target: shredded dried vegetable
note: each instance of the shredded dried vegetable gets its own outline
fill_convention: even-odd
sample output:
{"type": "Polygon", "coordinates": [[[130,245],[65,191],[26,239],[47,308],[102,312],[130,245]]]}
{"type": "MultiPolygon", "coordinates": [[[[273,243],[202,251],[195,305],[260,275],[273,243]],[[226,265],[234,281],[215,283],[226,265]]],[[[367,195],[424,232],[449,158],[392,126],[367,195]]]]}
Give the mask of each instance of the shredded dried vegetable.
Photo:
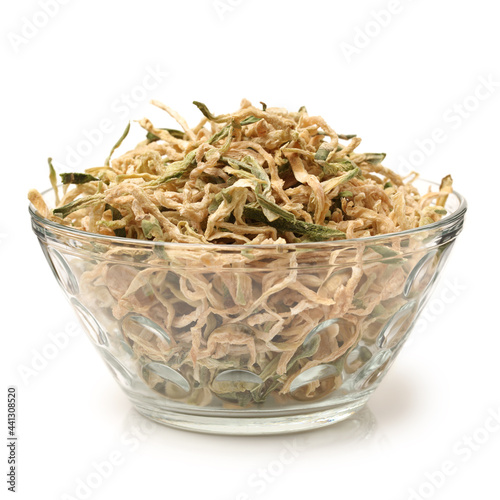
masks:
{"type": "MultiPolygon", "coordinates": [[[[79,275],[80,291],[91,311],[101,319],[107,310],[112,331],[116,322],[137,359],[145,366],[161,363],[181,373],[191,386],[188,395],[154,369],[140,374],[150,387],[167,397],[190,404],[210,405],[214,394],[226,404],[246,405],[264,402],[271,393],[277,401],[292,394],[294,401],[310,401],[329,394],[340,386],[344,375],[353,373],[372,355],[370,348],[384,323],[408,301],[402,291],[410,271],[423,252],[412,254],[412,243],[396,242],[393,246],[370,244],[332,251],[272,254],[254,249],[230,255],[193,252],[160,247],[146,256],[142,250],[109,249],[79,275]],[[336,367],[331,376],[306,383],[294,390],[294,381],[300,374],[319,365],[336,367]],[[226,381],[218,375],[229,370],[245,370],[259,376],[259,380],[226,381]],[[359,359],[347,364],[346,357],[361,341],[363,345],[359,359]],[[169,332],[164,341],[153,330],[169,332]],[[322,324],[321,335],[311,335],[322,324]],[[144,317],[150,326],[135,320],[144,317]],[[313,267],[323,259],[326,265],[313,267]]],[[[337,134],[320,116],[310,116],[304,106],[296,112],[264,105],[259,109],[244,99],[238,112],[214,116],[203,103],[194,102],[204,116],[194,128],[168,106],[152,101],[176,120],[182,130],[155,127],[147,118],[138,122],[148,132],[144,141],[118,158],[110,159],[129,132],[129,125],[102,166],[88,169],[83,173],[62,173],[63,194],[57,192],[55,173],[50,159],[51,180],[56,196],[56,207],[50,210],[39,191],[31,190],[28,197],[41,215],[57,223],[97,234],[152,241],[194,244],[250,245],[285,244],[352,239],[402,232],[438,221],[446,214],[444,206],[452,188],[451,176],[444,177],[439,191],[420,194],[413,184],[416,173],[405,179],[381,164],[386,154],[355,152],[361,141],[357,136],[337,134]]]]}
{"type": "MultiPolygon", "coordinates": [[[[127,136],[129,125],[107,158],[104,166],[91,168],[84,173],[67,173],[60,175],[65,189],[60,201],[57,191],[56,208],[49,210],[38,193],[33,189],[28,196],[42,214],[62,224],[104,235],[184,243],[257,244],[277,242],[290,243],[364,237],[397,232],[438,221],[445,212],[443,208],[446,193],[452,188],[450,176],[440,192],[420,196],[411,181],[407,182],[382,164],[386,154],[355,153],[361,141],[357,136],[337,134],[320,116],[310,116],[304,107],[295,112],[264,106],[260,110],[244,100],[236,113],[214,116],[203,103],[195,102],[205,117],[191,130],[183,118],[162,103],[152,102],[177,120],[182,130],[155,127],[147,118],[138,122],[147,132],[147,138],[130,151],[110,162],[113,152],[127,136]]],[[[56,186],[55,173],[51,165],[51,183],[56,186]]]]}

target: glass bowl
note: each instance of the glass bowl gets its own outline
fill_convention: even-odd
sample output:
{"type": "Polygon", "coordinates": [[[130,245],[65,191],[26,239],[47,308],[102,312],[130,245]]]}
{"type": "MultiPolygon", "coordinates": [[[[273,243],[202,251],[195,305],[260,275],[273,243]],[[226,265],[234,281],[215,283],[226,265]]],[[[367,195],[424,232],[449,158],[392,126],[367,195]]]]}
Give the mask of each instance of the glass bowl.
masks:
{"type": "MultiPolygon", "coordinates": [[[[427,300],[463,226],[467,202],[455,191],[447,200],[448,215],[437,223],[404,232],[367,238],[325,242],[276,245],[205,245],[153,242],[92,234],[46,220],[30,205],[32,227],[56,279],[67,296],[90,339],[118,383],[140,413],[163,424],[196,431],[230,434],[266,434],[299,431],[327,425],[346,418],[363,407],[394,361],[427,300]]],[[[421,192],[436,184],[421,181],[414,183],[421,192]]],[[[50,200],[51,190],[43,194],[50,200]]]]}

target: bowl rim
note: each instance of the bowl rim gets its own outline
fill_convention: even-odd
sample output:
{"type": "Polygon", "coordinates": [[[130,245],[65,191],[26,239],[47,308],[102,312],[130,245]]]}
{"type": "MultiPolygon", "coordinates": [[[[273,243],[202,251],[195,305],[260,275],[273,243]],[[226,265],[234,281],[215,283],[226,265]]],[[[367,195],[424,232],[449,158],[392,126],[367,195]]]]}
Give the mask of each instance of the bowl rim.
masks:
{"type": "MultiPolygon", "coordinates": [[[[454,189],[450,195],[456,196],[459,202],[458,207],[438,221],[427,225],[402,231],[360,238],[351,238],[313,242],[286,243],[272,244],[224,244],[188,243],[153,241],[123,237],[102,235],[63,225],[43,217],[30,202],[29,205],[29,212],[32,219],[39,223],[50,227],[56,230],[83,237],[100,241],[114,242],[120,244],[149,247],[164,247],[227,251],[233,250],[239,252],[250,249],[287,249],[326,248],[336,246],[346,246],[354,244],[377,242],[381,240],[389,240],[396,237],[416,235],[423,232],[435,230],[451,225],[464,218],[468,206],[465,197],[454,189]]],[[[419,177],[413,182],[424,183],[439,188],[439,184],[419,177]]],[[[42,191],[42,197],[51,192],[53,188],[42,191]]]]}

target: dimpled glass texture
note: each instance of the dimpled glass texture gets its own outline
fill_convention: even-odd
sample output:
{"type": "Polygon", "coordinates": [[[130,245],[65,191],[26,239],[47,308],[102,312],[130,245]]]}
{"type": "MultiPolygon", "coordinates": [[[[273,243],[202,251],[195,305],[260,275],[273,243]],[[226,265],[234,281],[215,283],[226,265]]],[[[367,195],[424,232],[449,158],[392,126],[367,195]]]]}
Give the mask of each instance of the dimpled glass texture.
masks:
{"type": "MultiPolygon", "coordinates": [[[[91,234],[47,221],[30,206],[33,228],[48,263],[90,339],[116,381],[140,413],[163,424],[195,431],[232,434],[267,434],[291,432],[323,426],[345,419],[363,407],[388,372],[430,295],[463,225],[467,202],[455,192],[447,198],[447,216],[432,225],[395,234],[360,239],[281,245],[189,245],[143,241],[91,234]]],[[[414,183],[423,192],[434,184],[421,181],[414,183]]]]}

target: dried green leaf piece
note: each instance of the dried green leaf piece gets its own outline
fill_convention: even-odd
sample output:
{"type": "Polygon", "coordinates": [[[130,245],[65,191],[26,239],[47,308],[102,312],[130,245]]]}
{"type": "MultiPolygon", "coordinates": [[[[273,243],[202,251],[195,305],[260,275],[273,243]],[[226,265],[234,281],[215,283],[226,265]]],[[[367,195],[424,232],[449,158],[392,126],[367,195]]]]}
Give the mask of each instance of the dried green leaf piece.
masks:
{"type": "Polygon", "coordinates": [[[366,248],[369,248],[380,254],[383,257],[393,257],[400,254],[398,252],[386,246],[380,245],[371,245],[366,248]]]}
{"type": "Polygon", "coordinates": [[[278,167],[278,172],[280,176],[284,176],[284,174],[291,171],[291,167],[290,163],[288,159],[284,159],[286,160],[278,167]]]}
{"type": "Polygon", "coordinates": [[[55,194],[55,200],[57,206],[60,202],[59,193],[58,194],[57,178],[55,170],[52,163],[52,158],[48,158],[49,170],[50,173],[49,176],[50,181],[55,194]]]}
{"type": "Polygon", "coordinates": [[[337,175],[340,169],[339,168],[339,164],[332,163],[328,163],[325,161],[321,161],[317,160],[317,163],[321,166],[324,176],[328,176],[328,177],[337,175]]]}
{"type": "Polygon", "coordinates": [[[215,212],[223,201],[223,197],[222,193],[217,193],[214,197],[210,205],[209,204],[208,210],[209,214],[211,214],[215,212]]]}
{"type": "MultiPolygon", "coordinates": [[[[261,193],[260,186],[264,186],[262,193],[265,197],[271,194],[271,182],[269,177],[265,170],[255,158],[247,154],[241,161],[232,159],[230,158],[222,157],[221,160],[229,165],[236,170],[242,169],[250,174],[257,180],[262,182],[256,182],[256,192],[261,193]]],[[[247,175],[246,178],[250,178],[247,175]]]]}
{"type": "Polygon", "coordinates": [[[165,171],[159,178],[146,184],[149,186],[157,186],[179,177],[180,177],[187,171],[190,166],[194,164],[197,148],[186,155],[184,159],[179,161],[170,163],[166,166],[165,171]]]}
{"type": "Polygon", "coordinates": [[[339,193],[339,196],[342,197],[352,197],[354,196],[352,191],[347,190],[339,193]]]}
{"type": "Polygon", "coordinates": [[[52,213],[59,216],[63,218],[75,211],[84,208],[94,205],[96,203],[102,202],[104,198],[104,194],[100,194],[93,195],[75,200],[63,206],[55,208],[52,213]]]}
{"type": "Polygon", "coordinates": [[[321,183],[326,194],[330,191],[353,178],[361,172],[359,168],[355,166],[355,168],[338,177],[335,177],[321,183]]]}
{"type": "Polygon", "coordinates": [[[159,239],[163,239],[163,232],[161,227],[157,219],[150,215],[149,217],[142,220],[141,223],[141,228],[143,232],[146,239],[151,239],[155,238],[159,239]]]}
{"type": "Polygon", "coordinates": [[[372,249],[383,257],[385,265],[386,264],[402,265],[407,260],[404,258],[402,258],[400,253],[392,249],[382,245],[371,245],[366,248],[372,249]]]}
{"type": "Polygon", "coordinates": [[[320,335],[316,334],[308,341],[304,344],[301,347],[292,358],[289,362],[287,366],[287,372],[293,369],[295,363],[301,359],[308,358],[314,355],[319,348],[320,340],[320,335]]]}
{"type": "Polygon", "coordinates": [[[351,157],[352,161],[359,163],[367,162],[373,165],[378,165],[385,159],[386,155],[385,153],[364,153],[362,154],[352,154],[351,157]]]}
{"type": "MultiPolygon", "coordinates": [[[[185,132],[174,129],[166,128],[161,128],[158,130],[163,130],[167,132],[172,136],[175,138],[183,140],[185,132]]],[[[149,141],[153,142],[159,140],[159,139],[160,138],[151,132],[147,132],[146,137],[149,141]]]]}
{"type": "Polygon", "coordinates": [[[386,153],[365,153],[366,160],[374,165],[377,165],[381,163],[386,157],[386,153]]]}
{"type": "Polygon", "coordinates": [[[279,362],[279,357],[276,356],[270,360],[259,375],[264,383],[250,391],[252,395],[253,399],[256,403],[260,403],[264,402],[268,395],[277,388],[280,384],[280,376],[276,374],[276,370],[279,362]]]}
{"type": "Polygon", "coordinates": [[[258,200],[260,207],[245,205],[243,212],[244,216],[250,219],[265,223],[277,229],[282,232],[290,231],[297,234],[306,236],[310,241],[325,241],[335,239],[344,239],[346,236],[344,232],[324,226],[308,223],[297,219],[294,215],[278,206],[261,195],[257,195],[258,200]],[[276,219],[271,221],[266,217],[263,211],[264,207],[278,215],[276,219]]]}
{"type": "Polygon", "coordinates": [[[240,122],[240,125],[249,125],[257,122],[261,120],[263,118],[259,118],[252,115],[249,116],[240,122]]]}
{"type": "Polygon", "coordinates": [[[208,142],[209,144],[213,144],[227,136],[231,136],[233,131],[233,126],[232,124],[228,124],[216,133],[210,138],[208,142]]]}
{"type": "Polygon", "coordinates": [[[452,175],[446,175],[442,180],[440,187],[440,191],[445,193],[437,198],[436,203],[436,205],[442,206],[443,208],[446,203],[449,194],[453,192],[452,186],[453,180],[451,176],[452,175]]]}
{"type": "Polygon", "coordinates": [[[105,161],[105,166],[109,166],[111,158],[112,155],[117,148],[121,145],[123,141],[127,136],[129,132],[130,128],[130,122],[129,122],[121,136],[111,150],[109,155],[108,156],[105,161]]]}
{"type": "Polygon", "coordinates": [[[123,217],[120,211],[114,207],[108,204],[106,204],[105,207],[105,211],[108,210],[109,210],[112,212],[112,216],[113,220],[121,220],[123,217]]]}
{"type": "Polygon", "coordinates": [[[83,173],[62,173],[60,175],[63,184],[83,184],[94,181],[99,181],[100,179],[89,174],[83,173]]]}
{"type": "Polygon", "coordinates": [[[317,161],[326,161],[329,155],[332,150],[330,146],[330,143],[323,143],[318,149],[316,153],[315,154],[314,159],[317,161]]]}
{"type": "Polygon", "coordinates": [[[340,169],[347,172],[355,169],[359,167],[357,165],[354,161],[349,158],[346,158],[340,162],[334,164],[340,168],[338,169],[340,169]]]}
{"type": "Polygon", "coordinates": [[[198,101],[193,101],[193,104],[198,107],[198,108],[207,119],[214,122],[218,123],[224,121],[223,117],[219,115],[218,116],[214,116],[208,109],[208,108],[205,104],[198,101]]]}
{"type": "MultiPolygon", "coordinates": [[[[120,211],[114,207],[106,203],[105,207],[105,211],[109,209],[112,213],[112,221],[121,220],[123,217],[120,211]]],[[[114,230],[115,236],[120,237],[126,237],[126,229],[124,228],[117,228],[115,229],[114,230]]]]}
{"type": "MultiPolygon", "coordinates": [[[[234,175],[253,181],[255,191],[257,194],[261,194],[265,197],[269,197],[271,194],[271,182],[269,176],[256,159],[248,155],[241,161],[235,160],[228,158],[221,158],[221,160],[228,163],[230,167],[232,167],[234,175]]],[[[269,221],[273,221],[279,217],[272,211],[271,211],[261,204],[264,214],[269,221]]]]}
{"type": "MultiPolygon", "coordinates": [[[[264,402],[269,394],[275,390],[282,382],[280,380],[281,377],[275,373],[277,368],[279,358],[275,357],[268,363],[261,373],[260,376],[264,383],[260,386],[250,391],[255,402],[260,403],[264,402]]],[[[306,343],[300,347],[289,362],[286,369],[286,373],[290,375],[297,371],[295,368],[299,360],[311,357],[317,352],[320,342],[320,335],[315,335],[306,343]]],[[[280,347],[279,343],[272,343],[278,348],[280,347]]]]}
{"type": "Polygon", "coordinates": [[[349,160],[345,160],[340,162],[329,163],[325,161],[321,160],[315,160],[321,167],[325,176],[329,176],[336,175],[340,172],[348,172],[358,167],[349,160]]]}

